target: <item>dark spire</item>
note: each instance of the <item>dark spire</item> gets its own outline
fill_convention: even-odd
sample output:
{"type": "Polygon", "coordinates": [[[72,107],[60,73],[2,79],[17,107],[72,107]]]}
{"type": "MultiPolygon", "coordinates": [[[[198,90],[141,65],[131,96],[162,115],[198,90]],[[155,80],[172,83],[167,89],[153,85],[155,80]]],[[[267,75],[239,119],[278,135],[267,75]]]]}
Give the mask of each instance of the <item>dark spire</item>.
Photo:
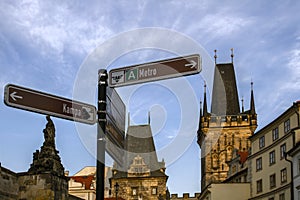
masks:
{"type": "Polygon", "coordinates": [[[198,137],[199,137],[201,130],[201,126],[202,128],[201,121],[202,123],[201,119],[203,115],[202,110],[202,102],[200,99],[200,109],[199,120],[198,129],[197,134],[198,132],[198,137]]]}
{"type": "Polygon", "coordinates": [[[204,85],[204,95],[203,110],[203,116],[206,117],[208,115],[207,106],[206,89],[206,82],[204,85]]]}
{"type": "Polygon", "coordinates": [[[215,114],[216,115],[236,115],[240,113],[239,101],[236,81],[234,68],[233,63],[223,63],[221,64],[216,64],[215,68],[214,77],[213,91],[212,96],[211,113],[215,114]]]}
{"type": "Polygon", "coordinates": [[[251,93],[250,108],[250,114],[254,115],[255,113],[256,115],[255,108],[254,98],[253,89],[253,83],[251,80],[251,93]]]}
{"type": "Polygon", "coordinates": [[[150,125],[151,120],[150,111],[148,111],[148,124],[150,125]]]}
{"type": "Polygon", "coordinates": [[[201,118],[203,114],[202,109],[202,101],[200,99],[200,118],[201,118]]]}
{"type": "Polygon", "coordinates": [[[242,104],[242,114],[244,111],[244,98],[243,96],[241,100],[242,104]]]}

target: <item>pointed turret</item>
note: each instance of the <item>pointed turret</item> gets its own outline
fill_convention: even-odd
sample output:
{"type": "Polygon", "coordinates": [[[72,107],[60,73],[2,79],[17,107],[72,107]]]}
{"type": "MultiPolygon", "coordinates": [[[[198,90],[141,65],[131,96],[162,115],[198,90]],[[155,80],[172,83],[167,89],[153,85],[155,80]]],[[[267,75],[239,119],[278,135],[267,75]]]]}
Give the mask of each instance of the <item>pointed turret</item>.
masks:
{"type": "Polygon", "coordinates": [[[200,141],[201,135],[202,121],[202,115],[203,117],[202,112],[202,102],[200,99],[200,109],[199,120],[198,129],[197,133],[198,141],[200,141]]]}
{"type": "Polygon", "coordinates": [[[242,104],[242,114],[244,111],[244,98],[243,96],[241,100],[242,104]]]}
{"type": "Polygon", "coordinates": [[[251,82],[251,93],[250,108],[250,113],[251,115],[255,115],[256,114],[255,107],[254,99],[253,86],[253,82],[251,82]]]}
{"type": "Polygon", "coordinates": [[[204,89],[204,95],[203,110],[203,116],[206,117],[208,116],[207,105],[206,89],[206,84],[205,82],[204,89]]]}
{"type": "Polygon", "coordinates": [[[148,124],[150,125],[151,120],[150,111],[148,111],[148,124]]]}
{"type": "Polygon", "coordinates": [[[202,106],[202,101],[200,99],[200,120],[202,116],[203,115],[202,106]]]}
{"type": "Polygon", "coordinates": [[[203,114],[202,109],[202,102],[200,99],[200,109],[199,120],[198,133],[198,138],[200,133],[199,131],[201,130],[202,124],[201,126],[202,122],[201,124],[203,114]]]}

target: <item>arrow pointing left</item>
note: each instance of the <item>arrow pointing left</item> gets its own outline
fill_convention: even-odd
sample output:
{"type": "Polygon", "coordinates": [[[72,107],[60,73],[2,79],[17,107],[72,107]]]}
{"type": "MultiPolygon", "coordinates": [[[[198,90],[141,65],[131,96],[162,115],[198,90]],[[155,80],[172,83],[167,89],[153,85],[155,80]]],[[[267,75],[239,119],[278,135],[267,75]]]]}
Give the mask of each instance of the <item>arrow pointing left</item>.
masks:
{"type": "Polygon", "coordinates": [[[49,115],[60,118],[79,122],[93,125],[97,122],[96,117],[97,112],[95,106],[82,102],[77,101],[72,99],[69,99],[46,93],[15,85],[11,84],[5,85],[4,96],[4,103],[8,106],[17,108],[37,113],[49,115]]]}
{"type": "Polygon", "coordinates": [[[23,99],[23,97],[21,96],[16,95],[17,93],[18,92],[14,92],[10,94],[10,97],[15,101],[17,101],[17,99],[23,99]]]}

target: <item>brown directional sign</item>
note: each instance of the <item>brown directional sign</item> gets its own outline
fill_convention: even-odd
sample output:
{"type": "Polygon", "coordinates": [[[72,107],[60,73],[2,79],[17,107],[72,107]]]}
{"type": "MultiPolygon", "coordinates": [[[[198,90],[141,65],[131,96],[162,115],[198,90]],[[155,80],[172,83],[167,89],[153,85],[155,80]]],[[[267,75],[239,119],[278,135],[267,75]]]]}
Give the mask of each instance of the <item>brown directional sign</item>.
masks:
{"type": "Polygon", "coordinates": [[[96,124],[96,109],[94,106],[84,103],[45,93],[22,87],[10,84],[5,86],[4,99],[5,105],[9,106],[43,114],[49,115],[65,119],[72,120],[88,124],[96,124]]]}
{"type": "Polygon", "coordinates": [[[109,73],[109,87],[115,87],[134,84],[165,79],[195,74],[200,72],[202,68],[201,67],[201,63],[200,56],[197,54],[192,55],[170,59],[136,65],[116,69],[112,69],[109,73]]]}
{"type": "Polygon", "coordinates": [[[113,159],[121,166],[123,164],[124,150],[123,152],[124,147],[125,133],[125,118],[126,108],[124,103],[114,88],[109,88],[108,86],[107,90],[106,103],[106,122],[107,120],[106,127],[106,134],[108,138],[106,142],[106,150],[113,159]]]}

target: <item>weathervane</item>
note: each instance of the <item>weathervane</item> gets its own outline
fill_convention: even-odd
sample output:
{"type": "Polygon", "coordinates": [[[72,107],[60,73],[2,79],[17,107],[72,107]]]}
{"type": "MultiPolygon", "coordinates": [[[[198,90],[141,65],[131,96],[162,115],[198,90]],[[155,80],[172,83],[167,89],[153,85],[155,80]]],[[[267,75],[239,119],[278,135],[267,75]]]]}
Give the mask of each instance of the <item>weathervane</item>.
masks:
{"type": "Polygon", "coordinates": [[[231,61],[233,64],[233,56],[234,58],[233,50],[235,49],[231,48],[231,61]]]}
{"type": "Polygon", "coordinates": [[[214,60],[215,58],[215,63],[216,65],[217,56],[216,52],[217,54],[217,50],[215,48],[214,53],[215,51],[214,60]]]}

